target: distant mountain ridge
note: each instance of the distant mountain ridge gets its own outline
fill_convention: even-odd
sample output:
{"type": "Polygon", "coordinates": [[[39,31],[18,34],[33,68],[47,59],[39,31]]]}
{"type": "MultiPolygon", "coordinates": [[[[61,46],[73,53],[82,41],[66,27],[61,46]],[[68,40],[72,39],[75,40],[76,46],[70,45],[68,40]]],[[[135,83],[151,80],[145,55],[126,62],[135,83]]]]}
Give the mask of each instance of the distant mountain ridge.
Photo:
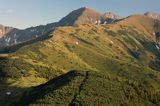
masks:
{"type": "Polygon", "coordinates": [[[103,15],[104,19],[105,18],[118,19],[122,19],[123,17],[117,15],[111,12],[108,12],[103,15]]]}
{"type": "MultiPolygon", "coordinates": [[[[35,39],[36,39],[39,37],[40,37],[49,31],[55,28],[55,27],[62,26],[73,26],[85,24],[90,24],[94,25],[103,24],[111,24],[120,20],[124,19],[124,18],[111,12],[108,12],[103,14],[96,11],[87,7],[83,7],[73,11],[63,18],[58,22],[45,25],[35,26],[37,27],[32,27],[22,30],[15,28],[10,27],[6,27],[2,25],[0,27],[0,47],[6,47],[19,44],[22,43],[35,39]]],[[[150,17],[152,17],[151,18],[160,20],[160,15],[156,13],[152,12],[148,12],[143,15],[150,17]]]]}
{"type": "Polygon", "coordinates": [[[85,24],[109,24],[117,20],[121,19],[123,18],[119,16],[111,12],[110,12],[103,14],[91,9],[87,7],[84,7],[73,11],[66,16],[67,17],[61,18],[63,19],[59,21],[59,25],[62,26],[71,26],[85,24]]]}
{"type": "Polygon", "coordinates": [[[10,31],[4,36],[0,39],[0,47],[2,47],[14,45],[22,43],[28,41],[35,39],[41,36],[51,30],[56,26],[56,23],[51,23],[51,24],[36,26],[37,27],[32,27],[22,30],[14,28],[10,31]]]}
{"type": "Polygon", "coordinates": [[[144,15],[154,19],[160,20],[160,14],[155,12],[149,11],[150,12],[146,12],[144,15]]]}
{"type": "MultiPolygon", "coordinates": [[[[48,24],[46,25],[42,25],[34,27],[32,27],[22,30],[14,28],[10,28],[13,30],[9,31],[9,27],[7,31],[4,31],[3,29],[2,34],[0,29],[0,36],[3,38],[0,38],[0,47],[5,47],[15,45],[32,40],[37,38],[41,36],[49,31],[54,28],[60,26],[72,26],[86,24],[94,24],[92,25],[99,24],[109,24],[114,22],[122,18],[119,17],[119,16],[112,13],[111,12],[103,14],[100,13],[95,11],[94,10],[87,7],[82,7],[82,8],[75,10],[70,13],[65,17],[60,20],[59,22],[55,23],[48,24]],[[7,32],[9,33],[4,33],[7,32]]],[[[6,28],[1,28],[4,29],[6,28]]]]}

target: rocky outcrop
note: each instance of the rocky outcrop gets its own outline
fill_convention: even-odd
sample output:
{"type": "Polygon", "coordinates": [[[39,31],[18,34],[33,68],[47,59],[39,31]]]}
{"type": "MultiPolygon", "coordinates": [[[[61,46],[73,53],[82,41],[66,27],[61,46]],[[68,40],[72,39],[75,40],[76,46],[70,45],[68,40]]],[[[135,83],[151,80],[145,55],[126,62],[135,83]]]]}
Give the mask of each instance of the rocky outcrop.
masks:
{"type": "Polygon", "coordinates": [[[0,38],[2,38],[4,36],[13,29],[12,27],[8,27],[6,26],[0,25],[0,38]]]}
{"type": "Polygon", "coordinates": [[[119,20],[123,19],[123,17],[121,17],[111,12],[108,12],[103,15],[102,16],[101,22],[104,24],[110,24],[119,20]]]}

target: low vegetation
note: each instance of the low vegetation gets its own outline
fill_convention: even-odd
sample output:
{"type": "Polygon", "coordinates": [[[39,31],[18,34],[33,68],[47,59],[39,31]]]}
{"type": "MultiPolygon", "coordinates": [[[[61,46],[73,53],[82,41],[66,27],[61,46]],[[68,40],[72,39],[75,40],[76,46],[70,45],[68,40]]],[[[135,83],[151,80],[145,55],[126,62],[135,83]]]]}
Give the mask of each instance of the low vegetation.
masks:
{"type": "Polygon", "coordinates": [[[83,105],[81,106],[90,105],[113,105],[117,104],[124,105],[159,105],[160,97],[160,92],[155,89],[152,85],[143,84],[133,80],[127,79],[122,78],[105,73],[102,73],[90,71],[71,71],[68,73],[51,80],[45,84],[32,88],[33,89],[28,92],[26,92],[21,100],[16,104],[23,105],[39,105],[39,106],[47,104],[58,105],[83,105]]]}
{"type": "MultiPolygon", "coordinates": [[[[106,104],[112,105],[116,104],[123,105],[159,105],[160,72],[158,63],[160,56],[158,49],[154,45],[156,40],[154,35],[152,33],[158,30],[157,27],[158,27],[152,19],[141,16],[132,16],[128,18],[110,25],[81,25],[73,27],[60,27],[51,32],[52,38],[43,39],[39,42],[33,42],[16,50],[15,52],[0,56],[0,73],[3,89],[8,88],[14,92],[18,92],[20,100],[14,100],[14,98],[8,98],[5,94],[8,103],[12,103],[38,105],[50,104],[61,105],[67,104],[70,105],[97,105],[106,104]],[[69,71],[71,70],[85,70],[83,71],[69,71]],[[22,89],[18,91],[12,88],[22,89]]],[[[2,104],[1,99],[5,97],[1,96],[0,99],[0,104],[2,104]]]]}

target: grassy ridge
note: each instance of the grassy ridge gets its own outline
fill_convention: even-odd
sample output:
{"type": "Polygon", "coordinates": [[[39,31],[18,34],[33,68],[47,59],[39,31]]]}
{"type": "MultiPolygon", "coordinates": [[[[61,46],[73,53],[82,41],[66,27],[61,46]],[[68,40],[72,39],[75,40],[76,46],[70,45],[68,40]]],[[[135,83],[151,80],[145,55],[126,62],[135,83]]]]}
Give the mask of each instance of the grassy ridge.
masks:
{"type": "MultiPolygon", "coordinates": [[[[134,105],[138,105],[135,103],[139,103],[143,105],[148,104],[157,104],[159,92],[160,84],[159,86],[160,78],[159,66],[156,60],[159,58],[159,52],[155,46],[155,37],[152,33],[158,30],[159,24],[155,23],[155,21],[149,18],[142,16],[133,16],[113,24],[109,25],[82,25],[74,27],[62,27],[56,28],[53,32],[49,33],[54,36],[49,39],[43,40],[40,42],[33,43],[25,46],[17,50],[16,52],[5,55],[1,55],[0,64],[0,71],[1,81],[11,87],[28,88],[42,84],[54,78],[65,73],[69,72],[69,70],[89,70],[86,72],[80,72],[80,75],[74,74],[69,81],[65,78],[68,82],[63,85],[61,85],[63,90],[60,88],[56,88],[57,85],[54,84],[49,87],[45,84],[43,88],[44,90],[51,89],[55,88],[51,97],[43,97],[41,101],[41,95],[49,95],[47,94],[41,94],[38,88],[34,91],[35,93],[29,95],[39,95],[39,98],[34,99],[38,101],[35,103],[45,103],[50,104],[52,100],[56,104],[58,103],[63,104],[65,103],[70,104],[82,103],[82,101],[87,105],[89,100],[91,104],[94,103],[98,104],[98,102],[103,103],[110,104],[114,104],[114,91],[119,94],[117,100],[115,98],[116,103],[125,105],[126,104],[131,103],[134,105]],[[115,80],[107,80],[103,77],[103,73],[107,73],[106,76],[110,76],[115,80]],[[93,88],[95,92],[92,94],[86,94],[93,88]],[[99,90],[104,92],[105,96],[101,94],[98,94],[99,90]],[[105,79],[104,87],[100,84],[105,79]],[[89,75],[86,82],[86,76],[88,72],[89,75]],[[96,74],[103,78],[95,77],[96,74]],[[111,87],[108,89],[104,89],[108,86],[111,87]],[[53,96],[57,94],[57,98],[53,96]],[[69,98],[64,97],[69,95],[69,98]],[[83,89],[81,93],[78,92],[83,89]],[[109,98],[108,95],[113,96],[109,98]],[[131,100],[126,97],[132,98],[131,100]],[[50,98],[51,100],[45,101],[50,98]],[[96,73],[93,76],[92,73],[96,73]],[[59,98],[61,94],[62,98],[59,98]],[[112,85],[113,87],[113,92],[112,89],[112,85]],[[82,86],[84,83],[84,87],[82,86]],[[90,96],[94,96],[90,98],[90,96]],[[134,98],[138,98],[137,100],[134,98]]],[[[32,104],[32,99],[27,102],[32,104]]],[[[60,81],[64,82],[60,77],[60,81]]]]}

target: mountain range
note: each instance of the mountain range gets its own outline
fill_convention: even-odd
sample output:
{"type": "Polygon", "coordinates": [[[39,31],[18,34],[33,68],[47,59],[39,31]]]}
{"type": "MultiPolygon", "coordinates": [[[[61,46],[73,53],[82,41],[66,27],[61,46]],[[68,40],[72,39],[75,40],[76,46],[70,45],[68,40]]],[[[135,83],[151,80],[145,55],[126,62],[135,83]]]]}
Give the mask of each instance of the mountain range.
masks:
{"type": "Polygon", "coordinates": [[[110,13],[105,13],[103,16],[102,14],[91,9],[86,7],[84,7],[73,11],[70,13],[65,17],[58,22],[57,23],[53,23],[45,25],[37,26],[38,27],[33,27],[22,30],[16,29],[18,28],[13,28],[13,29],[8,31],[2,35],[0,36],[4,36],[0,39],[0,47],[3,47],[10,46],[18,44],[29,41],[30,40],[36,39],[36,38],[41,36],[57,26],[72,26],[86,24],[101,24],[103,23],[108,24],[120,19],[121,19],[120,17],[114,14],[110,13]]]}
{"type": "Polygon", "coordinates": [[[18,106],[39,105],[37,106],[46,105],[68,105],[66,106],[79,105],[83,106],[90,105],[129,105],[134,106],[141,105],[158,106],[160,103],[160,58],[159,41],[155,34],[160,31],[160,22],[156,17],[156,19],[147,15],[133,15],[123,18],[110,12],[103,14],[96,12],[89,8],[85,7],[75,10],[58,22],[42,26],[33,27],[22,30],[14,28],[1,38],[0,71],[0,105],[13,105],[18,106]]]}
{"type": "MultiPolygon", "coordinates": [[[[119,20],[124,19],[124,18],[117,15],[111,12],[105,13],[104,14],[97,12],[96,11],[91,9],[87,7],[84,7],[73,11],[67,15],[67,16],[63,18],[58,22],[45,25],[35,26],[37,27],[32,27],[22,30],[16,28],[10,27],[6,27],[2,25],[1,24],[0,31],[0,47],[6,47],[23,43],[37,38],[38,37],[39,37],[46,33],[52,29],[59,26],[72,26],[86,24],[110,24],[119,20]]],[[[157,13],[152,12],[148,12],[144,14],[144,15],[152,18],[160,20],[159,14],[157,13]]]]}

